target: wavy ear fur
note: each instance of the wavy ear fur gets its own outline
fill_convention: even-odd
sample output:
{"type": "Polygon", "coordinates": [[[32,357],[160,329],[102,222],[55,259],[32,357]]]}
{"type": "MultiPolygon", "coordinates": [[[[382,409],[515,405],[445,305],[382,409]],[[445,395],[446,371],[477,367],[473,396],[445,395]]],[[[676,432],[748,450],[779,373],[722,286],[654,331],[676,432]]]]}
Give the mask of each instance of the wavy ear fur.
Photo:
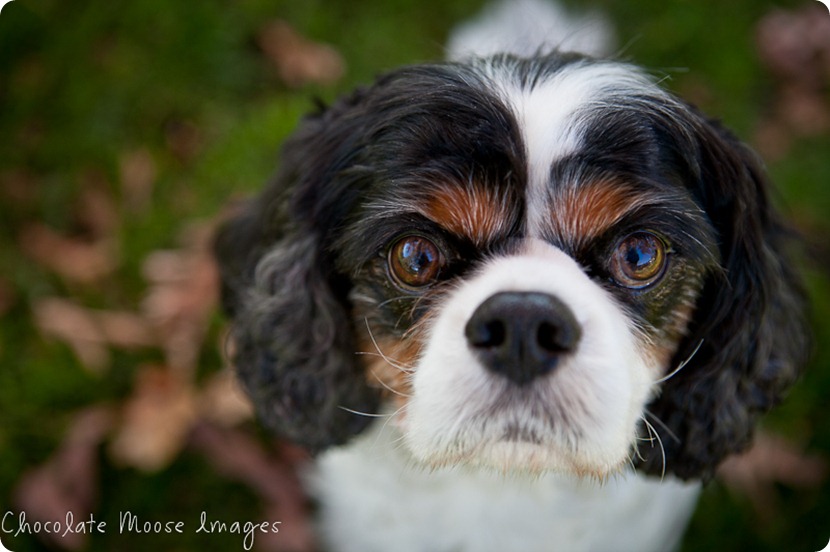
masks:
{"type": "Polygon", "coordinates": [[[755,154],[720,126],[700,119],[695,133],[697,158],[686,160],[698,176],[690,187],[718,233],[722,271],[710,275],[699,300],[690,333],[675,358],[675,366],[688,360],[686,366],[663,384],[662,393],[647,409],[660,422],[652,424],[658,431],[666,456],[656,445],[640,444],[640,469],[655,474],[671,472],[683,478],[711,477],[721,460],[748,447],[758,418],[778,403],[798,376],[808,357],[810,340],[805,317],[805,297],[788,251],[789,236],[769,200],[766,176],[755,154]]]}
{"type": "Polygon", "coordinates": [[[348,141],[338,135],[340,115],[359,103],[359,93],[306,120],[285,147],[280,173],[264,192],[221,228],[214,244],[221,271],[223,307],[232,316],[233,361],[261,419],[276,432],[315,451],[344,441],[365,427],[370,419],[348,411],[375,412],[378,402],[377,392],[369,389],[357,364],[347,295],[351,285],[347,277],[337,274],[322,245],[323,235],[330,231],[331,217],[325,202],[338,192],[327,190],[327,175],[336,170],[340,155],[337,146],[348,141]]]}

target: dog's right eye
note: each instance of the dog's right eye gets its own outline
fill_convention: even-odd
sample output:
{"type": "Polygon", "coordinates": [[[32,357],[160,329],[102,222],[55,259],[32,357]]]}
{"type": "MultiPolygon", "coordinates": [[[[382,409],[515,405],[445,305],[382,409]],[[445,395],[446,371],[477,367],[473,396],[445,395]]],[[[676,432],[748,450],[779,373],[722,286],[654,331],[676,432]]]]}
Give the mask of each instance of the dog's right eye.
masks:
{"type": "Polygon", "coordinates": [[[410,235],[399,239],[390,248],[388,256],[388,264],[391,276],[400,285],[407,288],[422,288],[434,282],[438,278],[445,263],[441,250],[430,240],[418,235],[410,235]]]}

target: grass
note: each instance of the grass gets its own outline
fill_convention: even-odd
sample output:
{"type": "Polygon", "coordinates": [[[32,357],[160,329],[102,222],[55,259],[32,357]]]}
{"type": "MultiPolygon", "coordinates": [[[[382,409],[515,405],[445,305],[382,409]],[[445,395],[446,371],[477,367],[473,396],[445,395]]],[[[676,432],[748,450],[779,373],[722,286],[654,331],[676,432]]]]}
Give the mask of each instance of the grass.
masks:
{"type": "MultiPolygon", "coordinates": [[[[447,29],[479,8],[479,1],[397,0],[310,1],[256,0],[181,2],[142,0],[119,2],[14,0],[0,14],[0,280],[9,299],[0,313],[0,515],[10,509],[13,490],[27,470],[48,460],[79,409],[94,403],[123,401],[131,392],[134,375],[144,364],[162,361],[158,351],[114,352],[110,369],[91,375],[63,343],[46,338],[34,327],[32,306],[43,297],[60,296],[98,309],[139,309],[147,291],[141,263],[152,251],[177,247],[180,231],[192,222],[213,218],[233,198],[260,188],[274,169],[278,146],[318,95],[326,101],[396,65],[440,58],[447,29]],[[83,237],[87,231],[72,210],[91,181],[115,200],[119,262],[116,271],[92,285],[67,281],[21,252],[21,229],[36,221],[62,234],[83,237]],[[286,88],[257,46],[255,37],[265,21],[284,18],[309,38],[332,44],[349,65],[345,77],[335,85],[286,88]],[[136,210],[122,184],[124,159],[143,151],[153,160],[155,172],[149,208],[136,210]],[[176,129],[192,129],[193,152],[176,152],[176,129]]],[[[774,104],[774,79],[759,62],[754,41],[757,20],[774,8],[794,9],[804,4],[792,1],[773,3],[752,0],[596,2],[616,21],[625,56],[670,77],[666,85],[694,100],[750,141],[774,104]]],[[[784,435],[812,454],[830,453],[830,352],[830,275],[826,239],[830,206],[830,137],[825,133],[797,139],[785,155],[768,162],[785,208],[816,245],[804,261],[814,309],[817,351],[809,371],[785,404],[765,420],[765,428],[784,435]]],[[[827,485],[800,490],[774,483],[774,515],[764,517],[756,511],[757,503],[714,482],[707,488],[682,550],[817,551],[830,539],[830,493],[827,485]]],[[[98,517],[114,520],[123,509],[160,519],[193,519],[200,511],[221,512],[228,519],[258,519],[260,506],[249,488],[221,476],[199,455],[187,450],[165,470],[151,474],[115,465],[102,450],[98,517]]],[[[129,539],[111,533],[91,539],[88,550],[238,550],[238,538],[186,534],[181,538],[147,535],[129,539]]],[[[206,350],[200,356],[201,375],[220,368],[216,344],[222,323],[218,314],[210,320],[206,350]]],[[[24,536],[10,539],[0,536],[16,552],[48,549],[40,541],[24,536]]]]}

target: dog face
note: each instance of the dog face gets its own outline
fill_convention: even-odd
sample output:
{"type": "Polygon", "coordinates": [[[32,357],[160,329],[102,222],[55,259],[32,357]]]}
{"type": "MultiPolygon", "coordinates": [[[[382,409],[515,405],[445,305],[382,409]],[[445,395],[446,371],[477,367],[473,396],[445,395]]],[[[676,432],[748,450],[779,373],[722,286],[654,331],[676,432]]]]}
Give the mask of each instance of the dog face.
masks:
{"type": "Polygon", "coordinates": [[[259,198],[224,226],[217,240],[226,307],[232,316],[237,368],[262,418],[281,433],[316,450],[343,442],[361,430],[385,402],[412,455],[429,466],[468,464],[508,471],[552,471],[603,477],[630,463],[645,471],[691,477],[709,475],[723,456],[746,446],[757,417],[773,405],[796,377],[806,348],[799,287],[783,249],[783,232],[768,202],[765,180],[752,154],[733,137],[658,87],[631,66],[570,55],[553,54],[531,59],[500,56],[471,63],[418,66],[394,72],[306,120],[285,147],[282,170],[259,198]]]}

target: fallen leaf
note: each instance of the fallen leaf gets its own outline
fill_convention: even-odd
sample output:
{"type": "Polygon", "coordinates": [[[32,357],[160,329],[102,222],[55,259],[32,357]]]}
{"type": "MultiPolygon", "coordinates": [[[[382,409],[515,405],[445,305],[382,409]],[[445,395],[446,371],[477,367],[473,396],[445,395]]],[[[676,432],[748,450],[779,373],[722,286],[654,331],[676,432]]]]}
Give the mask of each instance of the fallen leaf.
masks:
{"type": "MultiPolygon", "coordinates": [[[[282,522],[278,538],[263,538],[258,544],[260,550],[302,552],[312,552],[315,548],[309,513],[309,503],[298,476],[300,453],[289,445],[281,445],[275,457],[250,436],[239,430],[219,427],[208,423],[201,423],[195,428],[192,438],[192,445],[202,452],[220,474],[243,483],[264,500],[267,519],[282,522]],[[284,454],[282,450],[291,450],[284,454]]],[[[302,462],[308,462],[308,456],[302,455],[302,462]]]]}
{"type": "Polygon", "coordinates": [[[110,455],[116,462],[147,472],[155,472],[165,468],[178,456],[197,417],[197,405],[195,393],[190,384],[175,375],[165,367],[147,366],[139,370],[133,394],[124,404],[121,422],[109,447],[110,455]]]}
{"type": "Polygon", "coordinates": [[[816,91],[803,86],[789,86],[782,89],[780,93],[778,110],[780,118],[796,136],[815,136],[825,132],[830,128],[830,107],[822,95],[816,93],[816,91]]]}
{"type": "Polygon", "coordinates": [[[112,346],[129,350],[151,347],[158,344],[158,339],[151,324],[141,315],[127,311],[94,311],[94,316],[103,334],[105,341],[112,346]]]}
{"type": "Polygon", "coordinates": [[[311,41],[300,34],[286,22],[281,20],[274,20],[263,27],[258,35],[258,43],[268,58],[276,68],[282,80],[290,87],[299,87],[309,83],[332,84],[341,78],[345,72],[345,63],[341,55],[331,46],[311,41]]]}
{"type": "MultiPolygon", "coordinates": [[[[65,524],[67,514],[71,513],[77,523],[88,519],[98,500],[98,448],[112,427],[113,412],[109,407],[94,406],[78,413],[58,449],[49,460],[39,467],[30,470],[22,476],[13,494],[13,503],[18,510],[25,513],[30,522],[58,521],[65,524]]],[[[53,545],[66,550],[80,550],[86,547],[87,534],[72,532],[63,536],[41,531],[37,537],[51,541],[53,545]]]]}
{"type": "Polygon", "coordinates": [[[92,313],[88,310],[67,299],[55,298],[44,298],[36,301],[32,307],[35,325],[43,335],[63,342],[70,346],[80,362],[82,366],[94,373],[100,373],[109,365],[110,357],[106,344],[106,337],[92,313]]]}
{"type": "Polygon", "coordinates": [[[826,9],[818,4],[810,4],[794,11],[775,9],[760,20],[756,32],[756,41],[761,59],[778,76],[793,80],[818,83],[829,75],[830,63],[830,20],[827,16],[826,9]]]}
{"type": "Polygon", "coordinates": [[[43,335],[63,342],[70,346],[82,365],[94,373],[100,373],[109,366],[110,359],[109,346],[130,350],[153,346],[158,342],[151,325],[140,315],[124,311],[108,311],[88,309],[68,299],[52,297],[37,300],[33,305],[34,324],[43,335]]]}
{"type": "Polygon", "coordinates": [[[120,223],[120,214],[111,195],[107,190],[108,185],[104,176],[97,171],[88,171],[83,177],[82,188],[74,208],[75,214],[81,227],[85,229],[92,241],[108,238],[114,238],[120,223]]]}
{"type": "Polygon", "coordinates": [[[830,130],[830,105],[826,91],[830,83],[830,21],[823,6],[815,2],[793,11],[774,9],[761,19],[756,30],[756,45],[759,58],[773,76],[773,103],[769,114],[759,123],[754,142],[767,159],[777,159],[787,154],[797,138],[813,136],[830,130]]]}
{"type": "Polygon", "coordinates": [[[777,513],[777,492],[774,486],[778,484],[794,488],[816,488],[827,478],[828,470],[827,460],[821,456],[808,454],[792,443],[781,437],[762,432],[758,434],[752,447],[745,453],[731,457],[722,463],[718,470],[718,478],[732,491],[747,496],[762,519],[772,519],[777,513]]]}
{"type": "Polygon", "coordinates": [[[161,339],[168,366],[186,373],[192,373],[195,369],[199,354],[203,346],[209,324],[217,306],[219,285],[218,270],[210,249],[213,225],[208,224],[191,228],[183,238],[184,248],[173,251],[156,251],[146,258],[143,267],[143,274],[150,284],[142,306],[145,316],[154,324],[161,339]]]}
{"type": "Polygon", "coordinates": [[[157,173],[157,166],[151,153],[146,149],[139,149],[120,156],[120,182],[126,208],[133,212],[143,212],[150,206],[157,173]]]}
{"type": "Polygon", "coordinates": [[[309,512],[302,508],[293,507],[287,508],[272,504],[264,508],[263,519],[280,521],[279,533],[262,533],[257,535],[256,550],[264,552],[316,552],[314,532],[309,512]]]}
{"type": "Polygon", "coordinates": [[[87,284],[96,283],[112,273],[118,265],[118,254],[115,240],[107,239],[88,241],[63,236],[41,223],[30,223],[23,228],[18,237],[18,242],[21,250],[39,264],[69,281],[87,284]]]}
{"type": "Polygon", "coordinates": [[[245,395],[233,371],[229,369],[225,369],[212,375],[203,388],[199,397],[199,408],[203,419],[224,427],[232,427],[253,418],[253,409],[249,400],[245,395]]]}

